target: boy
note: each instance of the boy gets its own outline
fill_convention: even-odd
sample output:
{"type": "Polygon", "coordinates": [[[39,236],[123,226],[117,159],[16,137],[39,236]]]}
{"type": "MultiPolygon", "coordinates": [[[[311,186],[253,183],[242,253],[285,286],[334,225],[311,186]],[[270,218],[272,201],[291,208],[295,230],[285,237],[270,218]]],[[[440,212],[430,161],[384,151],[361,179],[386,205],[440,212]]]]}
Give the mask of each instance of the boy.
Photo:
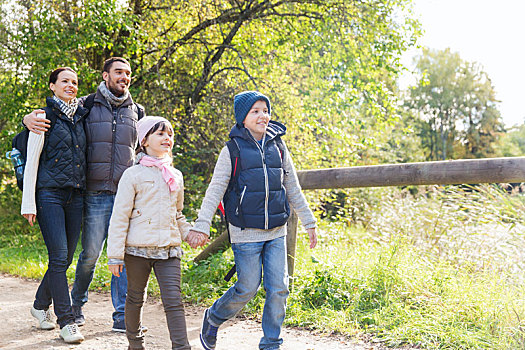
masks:
{"type": "MultiPolygon", "coordinates": [[[[290,205],[297,213],[309,235],[310,248],[314,248],[317,242],[316,233],[316,221],[300,188],[294,166],[288,151],[280,139],[285,134],[286,128],[281,123],[270,121],[271,107],[268,97],[256,91],[246,91],[234,96],[234,107],[236,123],[230,133],[230,147],[238,149],[238,157],[231,161],[229,146],[222,149],[193,230],[208,235],[212,218],[220,201],[224,198],[226,216],[229,222],[230,238],[237,270],[238,281],[205,312],[200,337],[204,350],[215,349],[217,329],[220,325],[237,314],[255,295],[264,273],[263,285],[266,291],[266,297],[262,320],[263,336],[259,344],[259,349],[278,349],[283,341],[280,334],[285,315],[286,300],[289,293],[286,254],[286,222],[290,213],[290,205]],[[235,174],[232,178],[232,161],[235,174]]],[[[188,242],[196,244],[201,242],[188,242]]]]}

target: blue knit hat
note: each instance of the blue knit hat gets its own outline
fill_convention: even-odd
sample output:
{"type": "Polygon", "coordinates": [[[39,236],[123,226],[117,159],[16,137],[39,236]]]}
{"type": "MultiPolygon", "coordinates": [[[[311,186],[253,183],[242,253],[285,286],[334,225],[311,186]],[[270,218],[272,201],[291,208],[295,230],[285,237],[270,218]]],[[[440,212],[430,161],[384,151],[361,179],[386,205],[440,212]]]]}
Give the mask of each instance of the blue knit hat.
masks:
{"type": "Polygon", "coordinates": [[[267,105],[268,109],[268,114],[271,114],[271,107],[269,98],[261,93],[257,91],[245,91],[238,94],[234,97],[234,105],[235,119],[238,125],[242,126],[243,122],[254,103],[260,100],[265,101],[267,105]]]}

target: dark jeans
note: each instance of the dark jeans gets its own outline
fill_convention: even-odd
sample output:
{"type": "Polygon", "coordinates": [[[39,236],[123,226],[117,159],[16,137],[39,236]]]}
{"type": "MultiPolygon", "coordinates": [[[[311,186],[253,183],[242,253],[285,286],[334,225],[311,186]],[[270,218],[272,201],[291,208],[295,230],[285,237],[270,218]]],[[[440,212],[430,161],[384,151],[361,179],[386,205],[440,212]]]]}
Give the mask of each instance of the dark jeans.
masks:
{"type": "MultiPolygon", "coordinates": [[[[88,300],[88,289],[93,278],[97,262],[103,250],[104,243],[106,240],[115,197],[115,194],[101,191],[86,191],[84,197],[84,211],[82,241],[82,251],[79,256],[77,264],[74,284],[71,292],[72,302],[73,305],[82,307],[88,300]]],[[[114,308],[113,317],[113,321],[123,321],[127,287],[127,277],[124,269],[123,273],[118,277],[112,275],[111,280],[111,297],[114,308]]]]}
{"type": "Polygon", "coordinates": [[[181,280],[180,259],[176,258],[164,259],[149,259],[126,254],[124,260],[127,268],[128,282],[128,287],[125,308],[125,320],[128,340],[131,349],[141,349],[144,345],[144,336],[141,330],[142,307],[146,297],[148,280],[152,269],[154,270],[160,289],[162,302],[165,312],[172,345],[172,349],[183,350],[191,349],[188,341],[184,311],[181,296],[181,280]]]}
{"type": "Polygon", "coordinates": [[[48,189],[44,190],[38,190],[36,194],[37,218],[48,252],[48,268],[38,288],[34,303],[35,309],[47,310],[53,301],[57,322],[61,328],[74,322],[72,311],[66,272],[72,261],[80,234],[83,206],[83,200],[81,191],[74,189],[48,189]]]}

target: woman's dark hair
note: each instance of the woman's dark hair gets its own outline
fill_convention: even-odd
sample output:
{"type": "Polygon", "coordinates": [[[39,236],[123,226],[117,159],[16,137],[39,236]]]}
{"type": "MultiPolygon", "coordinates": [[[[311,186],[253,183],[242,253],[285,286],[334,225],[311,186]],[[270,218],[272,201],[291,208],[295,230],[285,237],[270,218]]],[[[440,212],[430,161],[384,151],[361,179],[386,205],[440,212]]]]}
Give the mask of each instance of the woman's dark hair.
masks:
{"type": "MultiPolygon", "coordinates": [[[[173,133],[173,128],[170,123],[163,121],[159,121],[161,122],[156,123],[146,134],[143,139],[143,143],[146,141],[149,136],[158,130],[162,131],[171,130],[173,133]]],[[[142,144],[137,147],[136,152],[137,154],[141,152],[146,153],[146,151],[142,144]]]]}
{"type": "Polygon", "coordinates": [[[72,68],[68,67],[60,67],[51,72],[51,73],[49,77],[49,83],[51,83],[55,84],[58,78],[58,75],[63,71],[70,71],[76,74],[78,74],[72,68]]]}

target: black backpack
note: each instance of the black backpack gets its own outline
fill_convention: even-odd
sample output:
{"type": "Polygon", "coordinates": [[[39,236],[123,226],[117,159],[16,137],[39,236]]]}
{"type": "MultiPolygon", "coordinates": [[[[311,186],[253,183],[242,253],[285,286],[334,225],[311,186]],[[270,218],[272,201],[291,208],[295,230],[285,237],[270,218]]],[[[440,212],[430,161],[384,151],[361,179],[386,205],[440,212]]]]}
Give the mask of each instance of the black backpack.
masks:
{"type": "MultiPolygon", "coordinates": [[[[15,135],[12,140],[12,148],[16,149],[20,152],[22,161],[20,167],[22,167],[21,175],[22,173],[22,176],[25,168],[25,164],[27,157],[27,149],[28,139],[30,131],[25,127],[24,130],[15,135]]],[[[45,132],[45,136],[44,147],[45,148],[47,140],[47,136],[50,132],[55,124],[57,118],[50,108],[46,107],[42,109],[46,112],[46,118],[50,121],[50,125],[49,129],[45,132]]],[[[20,190],[23,190],[23,177],[17,177],[17,185],[20,190]]],[[[15,169],[15,176],[17,169],[15,169]]]]}

